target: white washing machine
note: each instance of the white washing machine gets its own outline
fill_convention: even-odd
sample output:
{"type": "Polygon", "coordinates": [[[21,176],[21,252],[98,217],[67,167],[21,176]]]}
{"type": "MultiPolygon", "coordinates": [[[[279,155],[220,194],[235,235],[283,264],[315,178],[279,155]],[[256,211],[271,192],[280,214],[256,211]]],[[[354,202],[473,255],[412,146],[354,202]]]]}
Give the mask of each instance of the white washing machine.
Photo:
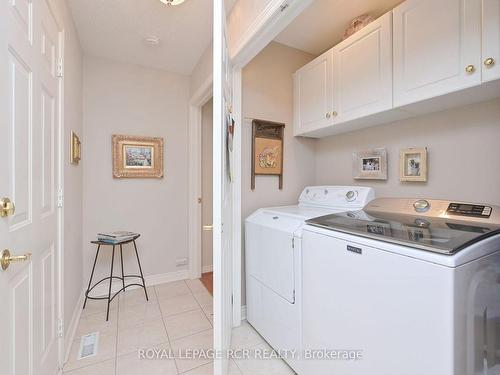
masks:
{"type": "MultiPolygon", "coordinates": [[[[247,218],[245,224],[246,295],[246,313],[248,322],[276,349],[289,350],[300,350],[301,307],[301,250],[302,230],[305,220],[333,213],[360,209],[374,198],[373,188],[361,187],[326,186],[305,187],[299,198],[298,205],[259,209],[247,218]]],[[[289,361],[290,366],[295,367],[294,361],[289,361]]]]}
{"type": "Polygon", "coordinates": [[[300,375],[340,374],[345,375],[500,375],[500,207],[438,200],[375,199],[361,211],[336,214],[309,220],[303,231],[303,346],[310,358],[325,351],[345,350],[361,353],[357,359],[306,360],[302,364],[300,375]]]}

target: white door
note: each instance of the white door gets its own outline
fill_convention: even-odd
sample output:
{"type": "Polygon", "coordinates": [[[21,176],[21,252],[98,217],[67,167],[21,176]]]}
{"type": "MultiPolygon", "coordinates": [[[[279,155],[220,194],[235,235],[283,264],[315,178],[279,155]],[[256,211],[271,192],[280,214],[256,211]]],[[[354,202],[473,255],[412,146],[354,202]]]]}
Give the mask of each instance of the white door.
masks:
{"type": "MultiPolygon", "coordinates": [[[[4,270],[0,267],[0,320],[2,324],[0,335],[0,373],[7,375],[55,374],[58,368],[58,260],[58,224],[57,189],[59,182],[58,165],[59,96],[58,62],[61,42],[59,29],[45,0],[3,0],[0,5],[0,156],[0,197],[8,197],[15,205],[15,211],[12,215],[0,218],[0,252],[7,248],[13,256],[32,255],[23,261],[13,262],[4,270]]],[[[7,267],[7,254],[4,250],[4,266],[7,267]]]]}
{"type": "Polygon", "coordinates": [[[294,76],[294,135],[301,135],[308,131],[322,128],[331,125],[333,122],[332,116],[333,108],[333,50],[329,50],[297,71],[294,76]]]}
{"type": "Polygon", "coordinates": [[[481,0],[407,0],[393,10],[394,76],[394,106],[399,106],[442,95],[476,85],[481,84],[481,0]]]}
{"type": "Polygon", "coordinates": [[[483,34],[482,63],[483,61],[482,74],[482,80],[485,82],[500,79],[500,0],[483,0],[482,3],[483,34]]]}
{"type": "Polygon", "coordinates": [[[391,109],[392,105],[392,12],[389,12],[370,24],[354,35],[333,48],[334,73],[333,78],[335,103],[334,108],[338,115],[338,121],[343,122],[391,109]]]}
{"type": "MultiPolygon", "coordinates": [[[[227,144],[227,127],[232,105],[232,65],[229,58],[226,29],[226,18],[224,0],[214,2],[214,49],[213,64],[214,68],[213,77],[213,166],[213,249],[214,281],[214,349],[223,354],[230,348],[232,328],[232,208],[232,185],[229,178],[227,144]]],[[[228,360],[223,359],[214,361],[214,374],[219,375],[226,374],[228,370],[228,360]]]]}

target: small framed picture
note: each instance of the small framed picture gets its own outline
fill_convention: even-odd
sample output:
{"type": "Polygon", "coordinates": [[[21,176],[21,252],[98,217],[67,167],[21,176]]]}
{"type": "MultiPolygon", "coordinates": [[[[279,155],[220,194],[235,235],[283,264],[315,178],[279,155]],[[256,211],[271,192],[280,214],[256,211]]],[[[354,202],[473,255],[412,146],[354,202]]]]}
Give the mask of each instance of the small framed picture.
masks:
{"type": "Polygon", "coordinates": [[[400,180],[403,181],[427,182],[427,148],[410,148],[408,149],[404,149],[400,151],[400,180]]]}
{"type": "Polygon", "coordinates": [[[70,163],[74,165],[79,165],[79,163],[81,159],[81,143],[79,137],[72,130],[71,134],[70,145],[70,163]]]}
{"type": "Polygon", "coordinates": [[[378,148],[371,150],[353,153],[353,179],[359,179],[387,180],[387,153],[385,148],[378,148]]]}
{"type": "Polygon", "coordinates": [[[145,137],[118,135],[113,135],[112,139],[113,153],[113,178],[163,178],[163,138],[151,137],[145,137]]]}

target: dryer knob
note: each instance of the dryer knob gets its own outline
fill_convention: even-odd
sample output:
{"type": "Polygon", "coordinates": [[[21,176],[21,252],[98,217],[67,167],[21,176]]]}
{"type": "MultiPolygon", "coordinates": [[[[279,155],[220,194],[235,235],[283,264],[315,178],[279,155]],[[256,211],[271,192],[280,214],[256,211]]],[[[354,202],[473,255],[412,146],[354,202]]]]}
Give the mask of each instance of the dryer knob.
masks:
{"type": "Polygon", "coordinates": [[[351,190],[346,193],[346,197],[345,195],[347,201],[350,202],[354,201],[357,197],[357,192],[351,190]]]}

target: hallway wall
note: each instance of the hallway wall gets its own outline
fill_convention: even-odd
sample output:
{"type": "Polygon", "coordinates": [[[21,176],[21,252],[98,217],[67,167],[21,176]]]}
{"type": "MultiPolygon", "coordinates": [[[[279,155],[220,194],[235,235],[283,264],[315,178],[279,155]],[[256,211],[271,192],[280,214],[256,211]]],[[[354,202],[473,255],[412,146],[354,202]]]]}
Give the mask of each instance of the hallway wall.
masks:
{"type": "MultiPolygon", "coordinates": [[[[188,121],[189,77],[157,70],[90,57],[85,57],[84,62],[84,85],[83,98],[84,120],[83,155],[84,174],[83,183],[83,249],[84,281],[88,281],[96,248],[89,243],[99,231],[122,230],[136,231],[141,234],[138,245],[145,276],[158,276],[186,274],[187,266],[176,267],[176,259],[188,258],[188,121]],[[164,179],[113,179],[112,172],[111,138],[113,134],[164,137],[164,179]]],[[[137,273],[137,268],[132,246],[127,246],[124,252],[126,272],[137,273]]],[[[98,276],[109,274],[110,249],[105,249],[97,267],[98,276]]]]}

